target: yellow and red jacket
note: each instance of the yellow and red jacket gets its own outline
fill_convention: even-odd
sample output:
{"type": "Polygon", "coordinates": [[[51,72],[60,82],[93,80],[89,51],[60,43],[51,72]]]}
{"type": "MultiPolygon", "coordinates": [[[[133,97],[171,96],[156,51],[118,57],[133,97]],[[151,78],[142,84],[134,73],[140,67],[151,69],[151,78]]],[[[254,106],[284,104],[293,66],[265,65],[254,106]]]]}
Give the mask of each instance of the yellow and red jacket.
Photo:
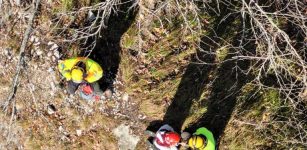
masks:
{"type": "Polygon", "coordinates": [[[85,63],[86,67],[86,77],[83,79],[89,83],[92,83],[98,80],[102,77],[103,73],[103,71],[100,65],[96,62],[86,57],[75,57],[73,58],[68,59],[59,62],[58,67],[59,71],[68,81],[71,80],[71,71],[75,66],[77,63],[81,61],[81,62],[85,63]]]}

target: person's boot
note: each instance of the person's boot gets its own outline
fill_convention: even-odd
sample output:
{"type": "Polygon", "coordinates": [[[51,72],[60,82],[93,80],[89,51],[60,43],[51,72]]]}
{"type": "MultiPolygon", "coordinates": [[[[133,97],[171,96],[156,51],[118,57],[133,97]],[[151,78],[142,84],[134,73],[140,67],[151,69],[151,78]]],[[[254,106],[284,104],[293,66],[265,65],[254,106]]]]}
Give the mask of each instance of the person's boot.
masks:
{"type": "Polygon", "coordinates": [[[156,134],[154,132],[147,130],[143,132],[145,133],[144,134],[151,137],[155,137],[156,134]]]}
{"type": "Polygon", "coordinates": [[[79,84],[77,83],[72,82],[74,81],[68,81],[67,84],[67,92],[70,94],[75,94],[75,93],[78,88],[79,84]]]}
{"type": "Polygon", "coordinates": [[[192,135],[188,132],[182,132],[181,135],[181,139],[184,141],[188,141],[188,140],[191,136],[192,135]]]}
{"type": "Polygon", "coordinates": [[[148,140],[146,140],[146,144],[147,144],[150,150],[160,150],[153,144],[151,144],[153,143],[148,140]]]}

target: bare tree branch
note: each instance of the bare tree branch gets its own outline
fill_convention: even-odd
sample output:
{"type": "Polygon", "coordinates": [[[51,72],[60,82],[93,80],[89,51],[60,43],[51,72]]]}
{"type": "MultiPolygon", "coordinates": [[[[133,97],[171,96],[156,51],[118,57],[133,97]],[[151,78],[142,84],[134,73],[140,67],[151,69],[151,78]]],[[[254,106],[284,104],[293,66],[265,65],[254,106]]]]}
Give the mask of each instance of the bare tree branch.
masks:
{"type": "Polygon", "coordinates": [[[19,50],[19,56],[16,73],[15,72],[14,78],[12,82],[12,85],[10,94],[7,99],[4,105],[3,106],[3,111],[5,111],[7,112],[9,106],[14,100],[16,94],[17,88],[19,84],[19,77],[23,68],[24,62],[25,51],[27,46],[28,40],[32,31],[33,23],[39,7],[40,1],[41,0],[37,0],[32,4],[34,4],[34,8],[32,13],[29,19],[28,25],[26,30],[24,36],[21,46],[19,50]]]}

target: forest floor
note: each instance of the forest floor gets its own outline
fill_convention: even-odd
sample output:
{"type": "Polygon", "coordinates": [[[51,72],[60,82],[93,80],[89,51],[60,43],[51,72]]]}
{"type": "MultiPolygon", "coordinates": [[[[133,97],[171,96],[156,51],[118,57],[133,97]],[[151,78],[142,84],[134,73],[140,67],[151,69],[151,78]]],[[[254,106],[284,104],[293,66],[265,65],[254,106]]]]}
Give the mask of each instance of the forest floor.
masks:
{"type": "MultiPolygon", "coordinates": [[[[234,27],[239,20],[230,19],[221,24],[217,18],[204,16],[204,32],[196,35],[183,33],[180,24],[164,27],[155,22],[143,32],[139,28],[140,12],[136,11],[132,13],[122,12],[110,17],[107,28],[102,30],[103,36],[96,39],[96,47],[89,53],[81,50],[81,46],[76,43],[66,44],[62,36],[49,28],[54,25],[51,13],[56,9],[46,4],[39,15],[29,41],[25,56],[25,63],[15,98],[15,116],[13,117],[1,111],[0,116],[3,121],[0,124],[0,148],[41,149],[99,149],[112,150],[145,149],[147,136],[143,134],[146,129],[156,130],[159,126],[166,123],[172,125],[178,133],[184,130],[194,132],[197,128],[205,126],[212,131],[217,141],[219,149],[265,149],[274,147],[276,143],[266,141],[261,133],[267,132],[268,123],[281,104],[280,104],[278,91],[271,89],[259,89],[250,82],[253,76],[240,73],[236,69],[243,69],[250,65],[247,61],[223,61],[232,57],[232,49],[227,45],[236,41],[235,36],[237,28],[234,27]],[[111,88],[114,94],[109,98],[109,93],[105,93],[106,99],[99,101],[86,101],[80,98],[78,94],[74,95],[67,94],[63,80],[57,69],[58,61],[75,56],[86,56],[98,62],[104,70],[104,77],[99,83],[102,89],[111,88]],[[223,41],[208,46],[195,44],[199,36],[204,41],[210,43],[209,38],[214,38],[214,33],[226,37],[223,41]],[[199,47],[209,50],[215,49],[217,54],[215,56],[199,51],[199,47]],[[220,26],[216,33],[211,32],[210,27],[220,26]]],[[[0,40],[0,86],[1,102],[2,104],[11,92],[11,85],[17,68],[19,47],[25,28],[25,22],[17,21],[21,26],[15,27],[16,21],[10,19],[0,31],[1,35],[0,40]]],[[[17,13],[11,15],[23,15],[17,13]]]]}

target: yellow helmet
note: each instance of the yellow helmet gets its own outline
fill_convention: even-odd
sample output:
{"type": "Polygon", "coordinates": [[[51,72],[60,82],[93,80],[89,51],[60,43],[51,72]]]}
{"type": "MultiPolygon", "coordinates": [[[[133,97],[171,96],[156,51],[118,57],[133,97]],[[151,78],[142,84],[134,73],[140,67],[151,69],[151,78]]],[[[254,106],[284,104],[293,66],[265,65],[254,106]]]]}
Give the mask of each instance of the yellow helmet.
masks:
{"type": "Polygon", "coordinates": [[[188,144],[192,149],[197,149],[201,150],[205,148],[205,142],[206,142],[205,138],[201,137],[203,136],[194,135],[189,139],[188,144]]]}
{"type": "Polygon", "coordinates": [[[83,72],[81,68],[74,68],[73,70],[72,68],[71,74],[71,78],[73,82],[77,83],[81,83],[83,79],[83,72]]]}

